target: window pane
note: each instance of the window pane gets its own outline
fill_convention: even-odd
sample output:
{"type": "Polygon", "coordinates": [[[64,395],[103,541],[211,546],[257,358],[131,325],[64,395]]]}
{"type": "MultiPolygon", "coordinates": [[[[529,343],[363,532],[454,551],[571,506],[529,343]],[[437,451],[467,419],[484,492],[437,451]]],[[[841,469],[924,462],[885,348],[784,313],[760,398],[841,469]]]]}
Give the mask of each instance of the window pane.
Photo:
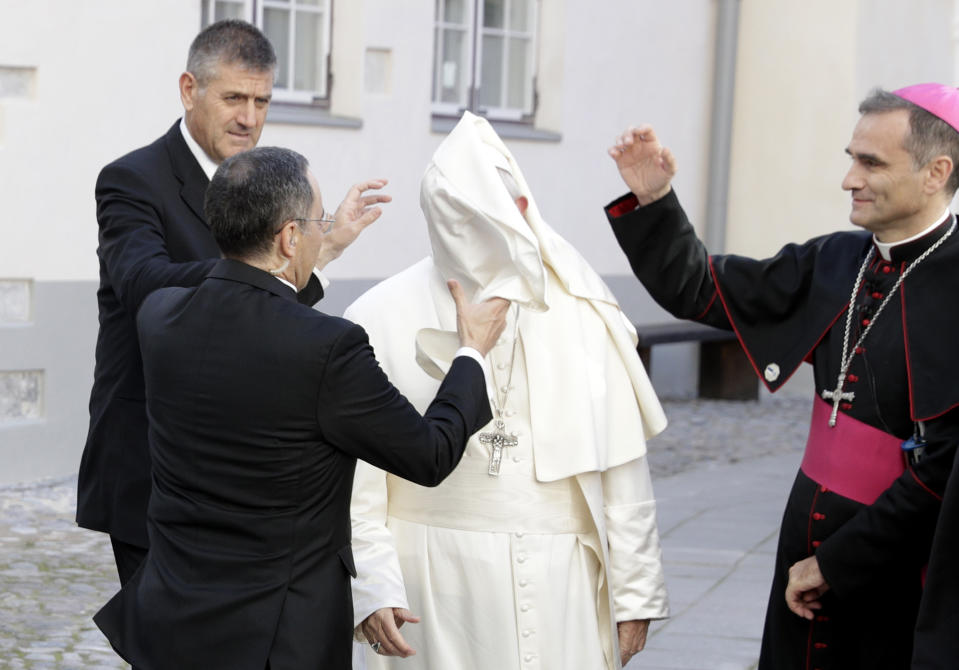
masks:
{"type": "Polygon", "coordinates": [[[483,19],[483,23],[484,27],[497,28],[504,28],[504,8],[505,0],[484,0],[483,19]]]}
{"type": "Polygon", "coordinates": [[[322,4],[321,0],[298,0],[297,4],[302,5],[319,6],[322,4]]]}
{"type": "Polygon", "coordinates": [[[484,35],[482,39],[482,62],[480,104],[485,107],[502,107],[502,74],[504,39],[498,36],[484,35]]]}
{"type": "Polygon", "coordinates": [[[532,0],[510,0],[509,17],[509,28],[514,31],[527,31],[529,27],[529,23],[530,11],[532,0]]]}
{"type": "Polygon", "coordinates": [[[270,8],[263,8],[263,32],[273,45],[277,56],[277,73],[275,83],[278,88],[290,88],[289,73],[289,10],[270,8]]]}
{"type": "Polygon", "coordinates": [[[299,90],[314,91],[321,94],[325,88],[322,81],[324,69],[322,59],[325,52],[323,29],[323,15],[315,12],[297,12],[296,17],[296,23],[294,47],[295,52],[293,88],[299,90]]]}
{"type": "Polygon", "coordinates": [[[451,103],[466,105],[466,98],[465,91],[468,80],[468,61],[466,57],[466,46],[467,42],[465,32],[458,30],[443,30],[442,35],[442,62],[439,68],[439,76],[440,102],[451,103]]]}
{"type": "Polygon", "coordinates": [[[466,9],[466,0],[443,0],[444,10],[441,20],[449,23],[460,24],[464,24],[468,23],[466,9]]]}
{"type": "Polygon", "coordinates": [[[201,29],[209,25],[209,4],[210,0],[201,0],[201,29]]]}
{"type": "Polygon", "coordinates": [[[530,41],[522,38],[510,38],[509,43],[509,59],[508,70],[507,107],[527,111],[529,107],[529,100],[528,96],[531,86],[531,80],[528,69],[530,46],[530,41]]]}
{"type": "Polygon", "coordinates": [[[242,3],[232,2],[221,0],[216,0],[214,10],[214,21],[219,21],[225,19],[239,19],[243,18],[243,12],[244,8],[242,3]]]}

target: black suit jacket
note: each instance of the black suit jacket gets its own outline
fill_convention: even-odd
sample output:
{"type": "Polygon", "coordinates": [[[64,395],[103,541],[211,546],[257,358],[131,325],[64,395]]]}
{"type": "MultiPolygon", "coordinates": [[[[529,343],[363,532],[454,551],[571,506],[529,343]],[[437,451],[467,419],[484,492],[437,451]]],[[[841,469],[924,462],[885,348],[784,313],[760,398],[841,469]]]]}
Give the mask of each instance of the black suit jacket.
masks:
{"type": "Polygon", "coordinates": [[[123,657],[140,669],[264,670],[268,659],[273,670],[350,668],[353,611],[348,577],[355,574],[351,553],[349,504],[356,458],[423,485],[436,485],[457,465],[469,436],[491,419],[481,365],[467,357],[458,357],[423,418],[382,373],[362,327],[297,304],[293,291],[268,274],[237,261],[222,260],[198,288],[158,290],[147,299],[137,316],[146,383],[154,482],[148,517],[150,550],[140,570],[94,619],[123,657]]]}
{"type": "MultiPolygon", "coordinates": [[[[100,285],[98,291],[99,326],[94,377],[89,406],[90,426],[80,465],[76,521],[83,527],[106,532],[126,543],[147,547],[146,511],[150,488],[150,474],[143,378],[134,319],[139,306],[148,293],[165,286],[196,286],[212,268],[221,254],[203,215],[204,198],[209,181],[180,133],[179,120],[160,139],[105,166],[97,179],[96,196],[99,239],[100,285]]],[[[322,289],[316,279],[300,297],[310,305],[322,297],[322,289]]]]}

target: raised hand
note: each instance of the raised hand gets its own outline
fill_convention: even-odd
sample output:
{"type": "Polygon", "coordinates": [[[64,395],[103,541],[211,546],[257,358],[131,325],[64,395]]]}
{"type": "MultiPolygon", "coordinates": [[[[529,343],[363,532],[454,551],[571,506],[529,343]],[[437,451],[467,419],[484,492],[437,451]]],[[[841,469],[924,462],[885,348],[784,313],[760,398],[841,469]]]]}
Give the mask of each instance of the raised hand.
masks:
{"type": "Polygon", "coordinates": [[[638,127],[629,127],[608,151],[609,155],[613,158],[625,183],[637,198],[640,205],[646,205],[666,195],[671,188],[670,183],[677,170],[676,162],[671,152],[660,144],[651,126],[643,125],[638,127]]]}
{"type": "Polygon", "coordinates": [[[372,179],[352,186],[334,214],[335,222],[328,235],[324,237],[323,244],[316,265],[317,269],[322,269],[328,263],[341,255],[346,248],[354,241],[365,228],[379,218],[382,212],[381,208],[374,205],[390,202],[392,197],[385,194],[375,193],[367,194],[367,192],[382,189],[387,183],[387,179],[372,179]]]}

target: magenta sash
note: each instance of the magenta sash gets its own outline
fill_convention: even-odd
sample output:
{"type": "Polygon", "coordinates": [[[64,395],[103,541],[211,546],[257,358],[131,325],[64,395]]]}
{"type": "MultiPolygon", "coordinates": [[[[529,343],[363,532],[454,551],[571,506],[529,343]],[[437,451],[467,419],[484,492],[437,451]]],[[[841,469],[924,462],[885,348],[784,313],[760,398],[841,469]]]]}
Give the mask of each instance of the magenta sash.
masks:
{"type": "Polygon", "coordinates": [[[840,413],[835,427],[829,428],[828,421],[831,411],[831,405],[817,396],[814,400],[810,429],[801,469],[806,475],[819,484],[843,496],[864,504],[870,504],[904,472],[905,462],[901,447],[902,439],[859,421],[845,414],[840,413]]]}

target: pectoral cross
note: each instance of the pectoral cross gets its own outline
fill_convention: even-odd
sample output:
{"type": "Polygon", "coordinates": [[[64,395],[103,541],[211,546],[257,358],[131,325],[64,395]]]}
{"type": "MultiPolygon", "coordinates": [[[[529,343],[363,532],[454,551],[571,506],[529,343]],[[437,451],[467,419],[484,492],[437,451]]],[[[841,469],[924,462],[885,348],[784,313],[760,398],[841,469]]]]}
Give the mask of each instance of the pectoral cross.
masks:
{"type": "Polygon", "coordinates": [[[480,443],[491,446],[491,451],[488,472],[489,476],[497,476],[499,475],[503,452],[503,447],[512,447],[517,445],[518,441],[516,437],[505,434],[505,423],[498,418],[495,422],[495,429],[493,432],[481,433],[479,437],[480,443]]]}
{"type": "Polygon", "coordinates": [[[840,375],[836,389],[833,391],[822,390],[821,397],[828,401],[832,401],[833,406],[828,423],[830,427],[835,427],[837,421],[837,417],[840,401],[844,400],[851,401],[855,398],[855,392],[842,392],[842,387],[845,380],[845,375],[840,375]]]}

